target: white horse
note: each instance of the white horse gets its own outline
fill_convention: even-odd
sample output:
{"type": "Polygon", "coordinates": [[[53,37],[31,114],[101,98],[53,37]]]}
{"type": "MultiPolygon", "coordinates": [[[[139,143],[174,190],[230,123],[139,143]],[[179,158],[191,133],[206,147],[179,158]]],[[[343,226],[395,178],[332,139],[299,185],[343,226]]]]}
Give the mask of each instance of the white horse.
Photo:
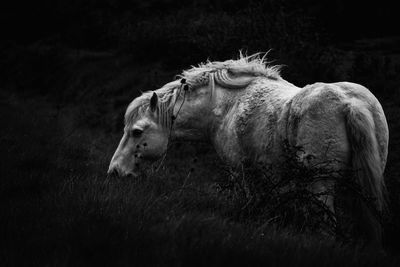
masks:
{"type": "MultiPolygon", "coordinates": [[[[116,173],[120,175],[136,175],[141,161],[158,159],[165,153],[171,139],[198,140],[205,140],[212,143],[220,157],[232,166],[237,166],[245,162],[263,162],[267,164],[273,164],[281,160],[285,141],[294,146],[301,146],[303,151],[299,158],[311,159],[306,161],[311,165],[318,162],[331,162],[330,167],[339,170],[351,168],[357,174],[358,182],[365,191],[375,198],[376,209],[383,210],[385,195],[385,188],[383,176],[388,152],[388,127],[382,107],[378,101],[368,89],[358,84],[348,82],[328,83],[317,83],[300,88],[284,80],[279,73],[279,66],[268,66],[263,58],[257,54],[246,57],[241,54],[238,60],[229,60],[222,62],[206,62],[183,72],[179,79],[169,83],[154,92],[146,92],[131,102],[126,111],[124,133],[109,166],[109,173],[116,173]]],[[[362,206],[362,214],[361,218],[372,240],[379,240],[381,234],[380,225],[369,210],[362,206]]],[[[333,182],[326,180],[314,184],[312,189],[315,193],[333,189],[333,182]]],[[[325,196],[320,199],[334,212],[333,196],[325,196]]]]}

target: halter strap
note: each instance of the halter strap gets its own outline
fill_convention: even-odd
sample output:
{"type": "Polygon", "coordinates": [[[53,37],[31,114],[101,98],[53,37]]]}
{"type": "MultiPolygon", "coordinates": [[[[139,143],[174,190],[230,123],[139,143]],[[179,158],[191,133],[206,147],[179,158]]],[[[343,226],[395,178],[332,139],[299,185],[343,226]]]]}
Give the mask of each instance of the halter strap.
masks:
{"type": "Polygon", "coordinates": [[[169,149],[171,136],[174,123],[175,120],[179,114],[180,111],[185,101],[186,97],[186,93],[188,90],[188,84],[187,84],[185,79],[181,79],[181,84],[179,90],[176,95],[175,93],[174,96],[174,103],[171,109],[170,110],[168,106],[165,108],[167,101],[162,104],[160,110],[159,108],[161,114],[158,114],[159,118],[159,122],[162,121],[166,123],[162,125],[167,127],[168,131],[167,148],[161,160],[159,165],[156,169],[156,171],[158,171],[162,165],[165,159],[169,149]],[[174,114],[175,105],[183,87],[184,87],[184,93],[182,102],[176,114],[174,114]],[[164,119],[160,119],[160,117],[164,117],[164,119]]]}
{"type": "Polygon", "coordinates": [[[209,80],[210,92],[211,90],[210,96],[211,100],[212,100],[215,93],[215,85],[214,72],[210,72],[209,75],[209,80]]]}

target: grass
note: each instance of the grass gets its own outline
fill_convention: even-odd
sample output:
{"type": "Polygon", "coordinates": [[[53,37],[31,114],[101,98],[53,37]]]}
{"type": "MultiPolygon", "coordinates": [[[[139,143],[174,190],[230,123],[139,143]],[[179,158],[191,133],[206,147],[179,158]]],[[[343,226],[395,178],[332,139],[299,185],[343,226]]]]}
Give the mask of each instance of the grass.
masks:
{"type": "MultiPolygon", "coordinates": [[[[3,69],[8,75],[2,81],[0,113],[2,158],[0,162],[0,231],[1,239],[0,262],[1,266],[30,265],[80,266],[97,265],[141,265],[201,266],[208,265],[335,266],[395,266],[399,260],[395,255],[400,249],[398,245],[400,213],[398,197],[399,185],[395,179],[400,169],[397,153],[400,149],[398,141],[398,101],[392,98],[393,86],[376,87],[374,93],[381,96],[390,127],[391,135],[388,166],[386,174],[390,192],[392,217],[385,224],[387,254],[367,251],[358,246],[335,243],[331,238],[315,233],[302,233],[290,227],[281,227],[259,212],[259,202],[253,202],[255,209],[242,209],[247,199],[230,188],[221,190],[223,183],[229,180],[212,148],[203,144],[176,145],[169,153],[166,163],[158,172],[150,171],[140,179],[118,179],[105,176],[109,160],[120,138],[122,114],[128,102],[137,95],[139,89],[153,89],[170,80],[177,71],[156,62],[140,65],[130,58],[116,54],[76,53],[70,50],[55,50],[36,52],[37,48],[20,50],[2,50],[11,68],[3,69]],[[32,74],[29,69],[31,65],[41,66],[32,74]],[[46,77],[47,69],[54,71],[46,77]],[[58,68],[52,68],[56,61],[58,68]]],[[[367,65],[356,78],[371,76],[370,69],[367,65]]],[[[365,55],[361,62],[374,66],[365,55]]],[[[379,84],[377,80],[367,80],[370,85],[379,84]]],[[[350,65],[356,68],[360,63],[353,61],[350,65]]],[[[348,68],[342,72],[350,76],[356,74],[349,73],[348,68]]],[[[382,79],[385,72],[381,71],[378,76],[382,79]]],[[[292,77],[299,77],[301,73],[295,73],[292,77]]]]}

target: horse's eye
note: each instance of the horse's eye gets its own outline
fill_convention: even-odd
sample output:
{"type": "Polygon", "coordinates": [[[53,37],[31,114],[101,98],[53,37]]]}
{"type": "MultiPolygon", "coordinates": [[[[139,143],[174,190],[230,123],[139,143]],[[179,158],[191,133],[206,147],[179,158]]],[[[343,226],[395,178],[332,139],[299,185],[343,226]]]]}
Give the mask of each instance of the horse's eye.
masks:
{"type": "Polygon", "coordinates": [[[132,137],[137,138],[141,136],[143,132],[143,130],[141,129],[136,128],[131,131],[132,137]]]}

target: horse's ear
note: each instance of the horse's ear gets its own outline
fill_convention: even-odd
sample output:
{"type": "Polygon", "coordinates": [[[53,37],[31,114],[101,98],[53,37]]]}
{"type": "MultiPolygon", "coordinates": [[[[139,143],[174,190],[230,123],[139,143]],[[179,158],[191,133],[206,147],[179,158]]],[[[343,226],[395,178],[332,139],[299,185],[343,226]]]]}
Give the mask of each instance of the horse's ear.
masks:
{"type": "Polygon", "coordinates": [[[154,91],[153,94],[150,100],[150,107],[151,111],[155,112],[154,111],[156,110],[158,101],[158,97],[156,93],[154,91]]]}

